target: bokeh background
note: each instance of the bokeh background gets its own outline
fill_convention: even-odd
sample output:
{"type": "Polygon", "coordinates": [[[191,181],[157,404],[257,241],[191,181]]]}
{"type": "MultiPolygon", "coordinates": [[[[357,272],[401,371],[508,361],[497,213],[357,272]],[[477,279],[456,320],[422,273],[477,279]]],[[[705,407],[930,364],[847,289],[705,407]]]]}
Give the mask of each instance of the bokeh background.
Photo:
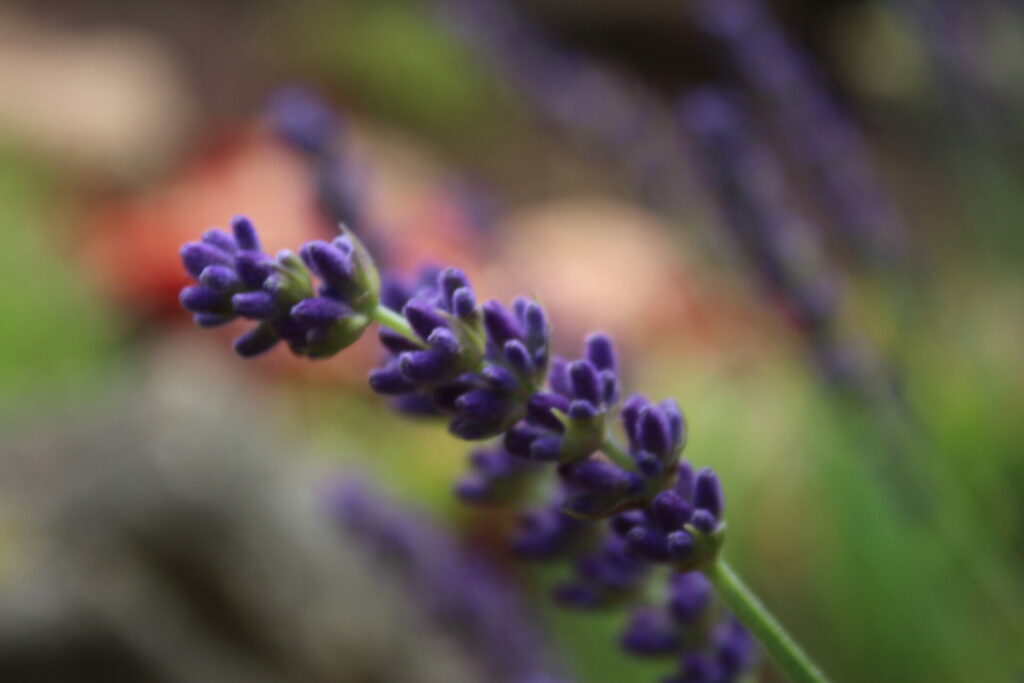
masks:
{"type": "MultiPolygon", "coordinates": [[[[274,134],[268,104],[282,88],[301,84],[331,104],[343,133],[333,168],[360,208],[358,229],[406,273],[427,262],[462,266],[488,299],[530,292],[551,309],[558,352],[575,355],[587,330],[607,329],[623,346],[626,388],[679,399],[690,423],[689,460],[718,469],[727,490],[730,524],[726,554],[826,670],[842,681],[1020,681],[1024,638],[1024,239],[1024,6],[1011,0],[763,0],[755,5],[795,52],[730,37],[731,23],[698,0],[309,0],[301,2],[7,0],[0,9],[0,671],[9,680],[415,680],[388,674],[353,676],[350,657],[315,658],[325,646],[305,631],[296,661],[316,660],[316,673],[270,675],[254,654],[238,669],[220,649],[289,651],[283,624],[330,630],[290,615],[314,605],[354,617],[352,577],[314,571],[335,536],[314,530],[325,483],[351,471],[505,563],[500,540],[510,520],[461,508],[450,494],[467,452],[437,424],[404,420],[369,392],[364,378],[376,359],[371,343],[318,363],[296,361],[281,350],[245,363],[230,353],[230,333],[198,331],[178,305],[180,244],[242,211],[256,220],[272,250],[330,233],[333,224],[317,194],[324,172],[274,134]],[[762,154],[739,187],[761,187],[779,210],[768,232],[750,231],[723,203],[705,130],[681,113],[709,88],[737,105],[743,134],[762,154]],[[190,573],[188,594],[133,580],[118,534],[164,549],[187,544],[221,513],[250,544],[204,544],[190,573]],[[132,521],[167,512],[152,499],[180,494],[213,516],[174,516],[142,535],[132,521]],[[277,639],[241,641],[166,623],[187,602],[212,634],[264,629],[277,639]],[[218,667],[159,675],[172,653],[206,652],[218,667]],[[202,582],[205,573],[219,575],[239,622],[225,622],[225,597],[202,582]],[[285,508],[261,508],[259,501],[280,496],[285,508]],[[772,275],[778,253],[789,276],[772,275]]],[[[666,666],[630,659],[614,646],[623,616],[565,613],[550,606],[545,591],[562,569],[506,567],[574,680],[590,683],[655,680],[666,666]]],[[[755,679],[781,680],[768,664],[755,679]]]]}

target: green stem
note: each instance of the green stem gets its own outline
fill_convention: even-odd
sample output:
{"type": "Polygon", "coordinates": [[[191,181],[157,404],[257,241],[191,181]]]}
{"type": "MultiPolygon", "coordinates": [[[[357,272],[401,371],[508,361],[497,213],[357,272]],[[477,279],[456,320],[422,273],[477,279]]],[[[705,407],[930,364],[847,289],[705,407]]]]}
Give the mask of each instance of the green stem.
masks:
{"type": "Polygon", "coordinates": [[[418,345],[423,347],[423,341],[411,327],[406,319],[400,314],[382,305],[378,305],[372,315],[372,319],[418,345]]]}
{"type": "Polygon", "coordinates": [[[809,658],[781,625],[727,563],[721,558],[703,571],[713,584],[722,600],[755,636],[780,668],[795,683],[828,683],[826,676],[809,658]]]}
{"type": "Polygon", "coordinates": [[[632,458],[615,440],[612,436],[608,435],[604,440],[601,447],[601,451],[618,466],[628,471],[635,471],[636,467],[632,458]]]}

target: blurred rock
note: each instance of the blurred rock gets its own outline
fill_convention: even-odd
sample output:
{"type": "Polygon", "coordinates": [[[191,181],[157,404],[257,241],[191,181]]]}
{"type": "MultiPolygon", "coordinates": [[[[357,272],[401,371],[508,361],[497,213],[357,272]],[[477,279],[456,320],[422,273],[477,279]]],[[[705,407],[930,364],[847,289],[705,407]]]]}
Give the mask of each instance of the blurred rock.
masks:
{"type": "MultiPolygon", "coordinates": [[[[319,502],[316,480],[296,464],[296,448],[253,427],[251,403],[233,394],[196,396],[195,385],[179,366],[177,379],[165,367],[110,410],[97,409],[92,418],[47,413],[29,436],[0,441],[0,520],[19,530],[0,552],[0,610],[0,680],[21,681],[318,682],[466,682],[483,680],[449,635],[429,625],[395,575],[374,562],[332,525],[319,502]]],[[[231,385],[212,376],[202,387],[231,385]]]]}
{"type": "Polygon", "coordinates": [[[167,166],[179,150],[193,116],[193,106],[182,75],[172,60],[153,39],[141,33],[113,27],[87,34],[66,32],[34,25],[8,9],[0,9],[0,132],[30,150],[45,155],[63,169],[74,170],[94,183],[99,180],[133,184],[167,166]]]}

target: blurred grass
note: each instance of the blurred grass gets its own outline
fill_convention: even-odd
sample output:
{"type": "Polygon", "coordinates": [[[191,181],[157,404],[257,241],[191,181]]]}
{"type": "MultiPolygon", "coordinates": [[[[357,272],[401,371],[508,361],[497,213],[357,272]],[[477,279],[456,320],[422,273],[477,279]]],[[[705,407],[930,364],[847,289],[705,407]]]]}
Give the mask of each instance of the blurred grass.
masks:
{"type": "Polygon", "coordinates": [[[0,229],[4,247],[0,251],[0,271],[3,275],[0,300],[0,411],[23,409],[37,399],[56,393],[63,395],[87,390],[98,366],[111,358],[119,327],[117,318],[98,297],[91,293],[71,263],[73,236],[60,230],[60,202],[56,184],[46,172],[15,152],[0,146],[0,229]]]}

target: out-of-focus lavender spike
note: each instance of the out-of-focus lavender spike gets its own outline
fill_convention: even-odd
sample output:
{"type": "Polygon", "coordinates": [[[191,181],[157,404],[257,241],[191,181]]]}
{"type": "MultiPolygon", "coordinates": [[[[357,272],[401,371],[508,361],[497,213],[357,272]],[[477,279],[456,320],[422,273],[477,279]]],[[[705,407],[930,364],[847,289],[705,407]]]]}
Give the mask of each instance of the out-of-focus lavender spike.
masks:
{"type": "Polygon", "coordinates": [[[851,118],[836,101],[815,65],[787,36],[760,0],[702,0],[695,4],[698,20],[705,29],[722,40],[741,76],[769,109],[774,125],[795,157],[815,200],[819,202],[830,226],[861,256],[877,263],[895,265],[905,256],[905,229],[873,169],[863,137],[851,118]]]}
{"type": "Polygon", "coordinates": [[[677,134],[657,97],[646,88],[580,52],[575,52],[556,42],[531,21],[515,3],[505,0],[431,0],[443,23],[474,50],[495,66],[506,79],[523,92],[538,111],[560,129],[599,149],[607,156],[615,159],[628,174],[639,192],[663,209],[677,210],[681,205],[680,188],[686,186],[681,160],[664,141],[677,138],[677,134]]]}
{"type": "Polygon", "coordinates": [[[421,514],[398,507],[362,483],[343,480],[328,491],[326,499],[328,512],[379,560],[381,570],[391,572],[408,586],[408,594],[435,623],[440,632],[448,634],[478,663],[486,680],[498,683],[520,683],[531,680],[566,681],[552,676],[553,658],[531,615],[524,608],[524,599],[497,570],[482,558],[469,552],[440,527],[431,523],[421,514]]]}
{"type": "Polygon", "coordinates": [[[280,88],[268,98],[266,110],[270,125],[282,141],[298,151],[308,160],[310,176],[327,228],[333,232],[340,223],[357,234],[373,249],[378,263],[383,264],[385,255],[381,245],[377,243],[373,226],[369,225],[365,206],[369,187],[367,170],[353,160],[346,144],[345,118],[327,102],[323,95],[312,89],[297,85],[288,85],[280,88]]]}
{"type": "MultiPolygon", "coordinates": [[[[705,88],[691,93],[682,100],[680,111],[683,124],[689,129],[696,157],[712,190],[724,219],[747,258],[757,270],[766,289],[781,304],[816,356],[838,357],[848,346],[838,333],[837,322],[840,302],[836,293],[839,276],[825,261],[812,234],[805,229],[806,222],[790,209],[784,195],[781,169],[770,152],[755,136],[737,95],[710,88],[705,88]]],[[[858,388],[873,380],[862,375],[867,369],[852,362],[847,366],[853,374],[840,378],[840,388],[858,388]]]]}

